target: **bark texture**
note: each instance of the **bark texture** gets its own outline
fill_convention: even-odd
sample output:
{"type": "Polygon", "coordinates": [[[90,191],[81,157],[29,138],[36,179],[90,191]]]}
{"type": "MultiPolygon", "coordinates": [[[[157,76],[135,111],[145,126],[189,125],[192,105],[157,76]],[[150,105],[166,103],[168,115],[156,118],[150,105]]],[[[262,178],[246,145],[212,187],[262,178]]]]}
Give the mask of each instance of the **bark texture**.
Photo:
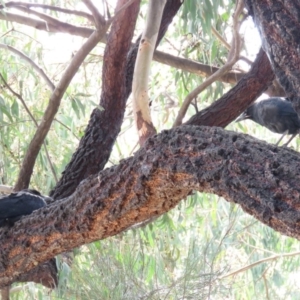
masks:
{"type": "Polygon", "coordinates": [[[237,203],[247,212],[262,222],[286,235],[300,239],[300,157],[298,153],[286,148],[278,148],[248,136],[213,127],[183,126],[172,130],[166,131],[149,139],[144,146],[134,156],[122,161],[119,165],[105,170],[84,180],[70,197],[56,202],[21,219],[11,228],[3,228],[0,232],[1,245],[0,254],[0,288],[15,280],[20,274],[53,257],[59,253],[70,250],[78,246],[114,235],[133,225],[155,216],[161,215],[175,206],[193,190],[217,194],[232,202],[237,203]]]}
{"type": "MultiPolygon", "coordinates": [[[[14,227],[0,229],[1,246],[0,251],[0,288],[18,279],[24,272],[32,270],[39,264],[49,260],[57,254],[81,245],[116,234],[133,225],[155,216],[161,215],[175,206],[193,190],[212,193],[222,196],[229,201],[240,204],[244,210],[272,228],[282,233],[300,239],[300,158],[299,154],[289,149],[276,147],[243,135],[224,131],[218,128],[183,126],[174,130],[166,131],[148,140],[143,148],[132,157],[121,162],[120,165],[91,176],[78,185],[82,179],[90,174],[95,174],[105,165],[119,129],[114,123],[122,123],[123,113],[109,110],[125,107],[126,97],[130,91],[130,65],[134,65],[134,48],[128,56],[133,58],[127,65],[128,73],[124,71],[118,86],[114,85],[119,71],[125,67],[119,57],[111,62],[110,67],[115,68],[121,65],[114,77],[104,77],[108,84],[105,88],[116,88],[110,98],[101,98],[100,105],[107,103],[107,110],[102,114],[97,110],[93,112],[84,140],[80,145],[64,175],[61,183],[53,195],[58,198],[71,194],[77,186],[76,192],[69,197],[38,211],[16,223],[14,227]],[[122,98],[116,98],[119,89],[123,89],[122,98]],[[81,147],[85,147],[83,152],[79,151],[81,147]]],[[[299,80],[299,31],[300,9],[298,1],[245,0],[261,32],[265,48],[280,82],[299,110],[297,95],[300,89],[299,80]]],[[[110,46],[123,36],[117,35],[109,40],[110,46]]],[[[217,120],[219,115],[210,114],[206,120],[217,120]]],[[[256,93],[266,87],[256,82],[258,89],[256,93]]],[[[222,110],[225,117],[228,108],[236,104],[231,104],[222,110]]],[[[248,86],[240,96],[251,91],[248,86]]],[[[222,125],[229,121],[224,117],[222,125]]],[[[115,28],[122,33],[122,28],[115,28]]]]}
{"type": "Polygon", "coordinates": [[[192,117],[184,124],[191,125],[197,125],[214,126],[225,127],[235,119],[253,102],[271,85],[274,78],[274,74],[269,61],[263,50],[261,48],[249,72],[229,91],[207,108],[201,111],[192,117]]]}
{"type": "Polygon", "coordinates": [[[291,100],[298,114],[300,114],[300,99],[299,95],[300,87],[300,52],[299,48],[300,42],[300,2],[291,0],[244,0],[247,6],[250,14],[252,15],[261,35],[263,42],[263,47],[271,62],[274,71],[280,83],[285,90],[286,94],[291,100]]]}
{"type": "MultiPolygon", "coordinates": [[[[71,195],[82,180],[92,174],[95,174],[103,169],[109,157],[123,120],[126,102],[131,92],[132,79],[139,41],[129,50],[132,38],[139,6],[139,1],[136,1],[120,15],[113,24],[108,40],[104,56],[103,73],[103,84],[100,105],[105,109],[102,111],[95,109],[92,114],[84,136],[81,140],[78,148],[73,155],[71,160],[64,171],[60,180],[51,194],[52,198],[59,199],[71,195]]],[[[180,0],[168,0],[164,10],[163,17],[158,36],[158,42],[161,40],[173,18],[182,4],[180,0]]]]}
{"type": "MultiPolygon", "coordinates": [[[[82,179],[103,169],[106,163],[119,130],[122,122],[125,108],[125,87],[126,55],[130,48],[132,38],[140,5],[140,1],[135,1],[125,10],[114,21],[108,38],[103,60],[102,83],[102,89],[100,105],[105,110],[101,111],[97,108],[94,109],[84,135],[81,140],[78,148],[75,152],[51,195],[55,199],[61,198],[71,194],[82,179]]],[[[119,1],[117,10],[122,7],[127,1],[119,1]]]]}
{"type": "MultiPolygon", "coordinates": [[[[101,97],[100,104],[104,109],[104,111],[94,110],[84,136],[81,141],[79,147],[73,156],[56,187],[51,193],[52,197],[59,199],[68,196],[73,193],[80,181],[90,175],[98,172],[103,169],[110,155],[112,147],[119,132],[123,119],[127,99],[131,92],[132,79],[135,61],[137,53],[139,40],[127,55],[135,26],[136,17],[139,10],[139,1],[135,1],[135,4],[126,9],[116,20],[113,24],[110,35],[107,42],[107,46],[104,58],[103,75],[103,91],[101,97]]],[[[33,269],[31,272],[24,274],[16,279],[18,281],[33,281],[37,283],[41,283],[48,287],[53,287],[53,283],[57,284],[57,278],[55,261],[51,260],[33,269]]],[[[168,0],[165,9],[159,32],[159,40],[161,40],[173,18],[176,14],[182,3],[178,0],[168,0]]],[[[124,3],[121,1],[120,6],[124,3]]]]}
{"type": "Polygon", "coordinates": [[[57,287],[58,283],[58,272],[56,264],[56,260],[57,259],[53,258],[49,260],[48,260],[27,272],[28,273],[22,273],[17,277],[15,281],[20,282],[26,282],[30,281],[41,284],[46,287],[50,288],[54,289],[53,288],[57,287]]]}

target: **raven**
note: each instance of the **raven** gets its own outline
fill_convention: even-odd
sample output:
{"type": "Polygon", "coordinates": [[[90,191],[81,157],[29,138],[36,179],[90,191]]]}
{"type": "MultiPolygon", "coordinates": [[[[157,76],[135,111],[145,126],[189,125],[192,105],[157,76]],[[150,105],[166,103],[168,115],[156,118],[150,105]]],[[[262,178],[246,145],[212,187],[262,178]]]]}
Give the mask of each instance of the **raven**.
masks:
{"type": "Polygon", "coordinates": [[[38,191],[31,189],[26,189],[16,193],[11,193],[10,195],[1,197],[0,200],[0,227],[7,226],[11,226],[23,216],[31,214],[33,211],[46,206],[47,205],[45,200],[48,200],[48,197],[41,195],[38,191]]]}
{"type": "Polygon", "coordinates": [[[297,113],[290,102],[282,98],[276,97],[272,97],[267,99],[256,102],[249,106],[246,110],[236,121],[237,122],[248,119],[252,120],[257,123],[263,126],[276,133],[281,133],[283,134],[279,140],[276,144],[276,147],[282,139],[287,133],[293,135],[285,145],[286,147],[294,137],[299,133],[300,125],[300,121],[299,117],[297,113]]]}

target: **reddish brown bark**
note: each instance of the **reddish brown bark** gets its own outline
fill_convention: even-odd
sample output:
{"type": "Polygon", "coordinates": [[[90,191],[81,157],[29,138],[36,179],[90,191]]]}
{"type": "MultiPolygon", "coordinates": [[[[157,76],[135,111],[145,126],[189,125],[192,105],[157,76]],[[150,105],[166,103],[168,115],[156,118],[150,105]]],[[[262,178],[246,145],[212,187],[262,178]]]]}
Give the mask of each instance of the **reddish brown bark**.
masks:
{"type": "MultiPolygon", "coordinates": [[[[149,140],[144,147],[132,158],[125,160],[118,166],[105,170],[98,175],[93,175],[81,183],[75,193],[67,199],[57,202],[24,218],[9,230],[1,229],[0,234],[2,246],[0,250],[0,285],[4,286],[16,280],[21,273],[30,270],[36,265],[49,259],[59,253],[89,242],[116,234],[132,225],[168,211],[193,190],[209,192],[225,197],[229,201],[238,203],[249,213],[262,222],[286,235],[300,239],[299,211],[300,183],[299,173],[300,161],[299,154],[289,149],[275,147],[248,137],[219,129],[182,126],[174,130],[164,132],[149,140]]],[[[289,29],[284,22],[280,30],[273,27],[277,26],[272,17],[279,17],[278,13],[288,11],[292,20],[300,20],[297,16],[293,18],[300,10],[293,11],[282,9],[282,5],[292,8],[296,1],[248,1],[251,13],[256,14],[256,23],[269,28],[269,35],[275,34],[274,44],[280,34],[285,38],[278,39],[278,43],[294,43],[295,36],[293,32],[283,32],[289,29]],[[269,14],[262,9],[272,4],[277,10],[269,14]],[[260,19],[268,19],[268,24],[263,23],[260,19]],[[259,11],[260,4],[265,6],[259,11]]],[[[297,94],[299,90],[295,67],[299,70],[297,62],[288,63],[289,51],[296,51],[298,43],[295,48],[271,46],[279,50],[270,55],[274,68],[289,94],[297,94]],[[286,51],[281,58],[280,51],[286,51]]],[[[294,59],[295,52],[290,52],[290,60],[294,59]]],[[[92,134],[89,141],[94,141],[92,134]]],[[[79,159],[86,160],[88,156],[79,159]]]]}
{"type": "MultiPolygon", "coordinates": [[[[126,71],[126,57],[130,48],[137,17],[140,5],[140,1],[136,1],[123,12],[116,19],[113,23],[108,38],[103,60],[102,81],[102,91],[101,95],[100,106],[104,108],[102,112],[96,107],[91,115],[89,123],[86,129],[85,134],[81,140],[78,148],[72,157],[55,189],[51,193],[52,197],[58,199],[71,194],[75,189],[81,180],[92,174],[96,173],[103,169],[109,156],[122,122],[125,108],[126,101],[125,97],[126,87],[125,77],[126,71]]],[[[117,10],[128,1],[124,0],[118,2],[117,10]]]]}
{"type": "MultiPolygon", "coordinates": [[[[126,54],[129,48],[139,7],[139,0],[133,5],[126,10],[118,17],[112,27],[105,54],[103,72],[103,95],[102,93],[100,104],[105,109],[102,113],[96,108],[92,114],[85,136],[82,140],[79,149],[74,155],[69,165],[57,187],[53,196],[61,198],[72,193],[75,189],[81,180],[90,174],[96,173],[103,168],[109,156],[116,137],[120,129],[127,99],[131,90],[132,75],[133,71],[137,48],[133,47],[126,65],[126,54]]],[[[51,262],[46,262],[45,264],[32,270],[29,274],[25,274],[17,278],[18,281],[32,281],[41,283],[47,286],[53,286],[53,282],[57,283],[56,272],[53,268],[51,262]]],[[[162,21],[159,36],[160,41],[182,3],[178,0],[169,0],[164,13],[164,18],[162,21]]],[[[22,176],[23,179],[29,180],[30,176],[22,176]]],[[[122,6],[122,1],[120,1],[118,6],[122,6]]]]}
{"type": "Polygon", "coordinates": [[[197,125],[214,126],[225,127],[235,119],[254,101],[271,85],[274,78],[274,74],[271,68],[269,60],[263,50],[261,49],[248,74],[247,74],[229,91],[207,108],[201,111],[192,117],[184,124],[191,125],[197,125]]]}
{"type": "Polygon", "coordinates": [[[41,284],[46,287],[50,288],[54,289],[53,288],[57,287],[58,283],[58,272],[56,264],[56,260],[57,259],[53,258],[45,262],[30,270],[29,272],[20,274],[16,279],[15,281],[20,282],[26,282],[30,281],[41,284]]]}
{"type": "MultiPolygon", "coordinates": [[[[52,198],[59,199],[68,196],[73,193],[79,183],[85,178],[92,174],[96,174],[103,169],[109,157],[123,120],[126,102],[131,92],[132,79],[134,67],[139,41],[132,47],[129,53],[128,52],[135,25],[135,19],[138,12],[138,8],[135,4],[128,7],[126,15],[119,16],[115,24],[113,24],[110,35],[108,38],[107,45],[104,56],[103,73],[103,86],[100,104],[105,110],[101,111],[95,109],[92,114],[84,136],[81,140],[78,148],[73,155],[71,160],[64,171],[60,180],[51,194],[52,198]]],[[[159,32],[158,38],[158,42],[161,40],[173,18],[182,4],[180,0],[168,0],[165,7],[159,32]]]]}
{"type": "Polygon", "coordinates": [[[17,222],[13,228],[0,230],[1,247],[0,252],[0,286],[4,286],[16,279],[18,275],[49,259],[57,254],[87,243],[114,235],[135,224],[162,214],[175,206],[193,190],[212,193],[222,196],[229,201],[240,204],[244,210],[272,228],[292,237],[300,239],[300,210],[299,206],[300,188],[300,158],[297,152],[284,148],[278,148],[242,134],[238,134],[211,127],[183,126],[176,129],[163,132],[147,141],[144,148],[140,149],[134,156],[122,161],[119,165],[103,171],[98,175],[94,175],[83,181],[78,187],[75,193],[66,199],[39,210],[17,222]]]}
{"type": "Polygon", "coordinates": [[[300,5],[299,1],[287,0],[244,0],[260,32],[263,42],[263,46],[271,62],[274,71],[280,83],[285,90],[286,94],[290,97],[296,110],[300,115],[300,99],[299,95],[300,89],[300,61],[299,48],[300,40],[299,36],[300,28],[300,5]]]}
{"type": "Polygon", "coordinates": [[[149,138],[156,134],[157,132],[152,122],[150,123],[147,122],[142,116],[141,112],[140,111],[135,114],[137,115],[136,120],[137,129],[139,134],[139,142],[140,146],[143,146],[144,144],[148,139],[149,138]]]}

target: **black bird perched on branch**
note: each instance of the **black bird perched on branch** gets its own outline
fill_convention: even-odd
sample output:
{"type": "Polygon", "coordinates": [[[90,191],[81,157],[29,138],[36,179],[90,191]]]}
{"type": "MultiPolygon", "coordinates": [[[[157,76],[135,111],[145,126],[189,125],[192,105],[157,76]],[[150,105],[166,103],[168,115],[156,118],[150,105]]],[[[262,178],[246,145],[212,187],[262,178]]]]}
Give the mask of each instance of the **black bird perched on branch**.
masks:
{"type": "Polygon", "coordinates": [[[275,97],[274,97],[254,103],[250,106],[247,109],[236,121],[237,122],[248,119],[252,120],[257,123],[267,128],[273,132],[283,134],[279,140],[276,144],[276,147],[282,139],[286,134],[291,134],[292,136],[285,145],[286,146],[290,143],[293,138],[299,133],[300,125],[300,120],[298,115],[290,102],[281,98],[275,97]]]}
{"type": "Polygon", "coordinates": [[[31,214],[33,211],[43,207],[47,205],[45,200],[51,197],[42,196],[38,191],[31,189],[27,189],[19,192],[10,194],[11,195],[5,196],[0,198],[0,227],[5,226],[11,226],[23,216],[31,214]]]}

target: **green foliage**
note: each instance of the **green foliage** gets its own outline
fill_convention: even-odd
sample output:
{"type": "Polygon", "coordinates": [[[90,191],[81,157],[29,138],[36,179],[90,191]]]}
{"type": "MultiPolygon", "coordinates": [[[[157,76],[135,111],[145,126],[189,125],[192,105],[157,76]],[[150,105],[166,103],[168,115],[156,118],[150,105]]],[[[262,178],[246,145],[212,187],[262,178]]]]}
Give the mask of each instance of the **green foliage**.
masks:
{"type": "MultiPolygon", "coordinates": [[[[280,235],[243,212],[240,208],[213,195],[196,193],[180,203],[176,208],[144,227],[131,229],[116,236],[74,250],[74,259],[71,267],[63,255],[58,258],[60,281],[58,289],[51,292],[35,284],[15,284],[13,288],[22,288],[12,294],[12,299],[196,299],[300,299],[298,280],[299,256],[281,257],[254,265],[258,261],[279,254],[299,251],[298,241],[280,235]]],[[[47,148],[56,173],[59,177],[77,146],[87,124],[92,109],[103,109],[98,105],[101,85],[101,62],[104,46],[98,46],[86,60],[69,86],[46,141],[47,148]]],[[[163,51],[183,56],[208,65],[221,66],[227,58],[228,51],[211,32],[212,25],[223,36],[230,27],[234,1],[211,0],[191,1],[186,0],[180,14],[168,31],[167,37],[162,44],[163,51]]],[[[0,112],[0,184],[14,184],[27,148],[36,128],[19,99],[11,94],[1,83],[0,112]]],[[[66,42],[57,35],[29,30],[15,24],[13,31],[11,24],[0,22],[0,29],[7,34],[1,35],[1,42],[20,49],[39,65],[56,85],[73,52],[79,49],[82,42],[80,38],[71,38],[66,42]],[[54,47],[59,44],[59,53],[54,47]]],[[[149,88],[152,102],[152,117],[158,130],[171,127],[180,105],[185,97],[205,79],[158,63],[153,63],[149,88]]],[[[39,76],[26,62],[6,50],[0,49],[1,60],[0,73],[15,92],[21,95],[36,121],[40,122],[51,94],[50,90],[39,76]]],[[[137,137],[131,107],[129,102],[122,128],[112,153],[107,167],[118,163],[120,159],[130,156],[137,148],[137,137]]],[[[50,172],[49,161],[43,148],[37,160],[30,185],[46,193],[55,185],[54,175],[50,172]]],[[[197,97],[196,102],[188,111],[188,116],[206,107],[229,89],[229,85],[217,81],[197,97]]],[[[251,134],[273,143],[278,136],[248,121],[229,125],[228,129],[251,134]]],[[[52,5],[64,6],[73,9],[79,2],[52,1],[52,5]]],[[[82,18],[69,16],[64,21],[84,26],[82,18]]],[[[147,1],[143,1],[138,27],[145,14],[147,1]]],[[[291,145],[299,150],[299,139],[295,139],[291,145]]],[[[53,12],[53,16],[60,17],[59,12],[53,12]]]]}
{"type": "MultiPolygon", "coordinates": [[[[55,121],[47,137],[46,143],[51,161],[47,158],[44,147],[40,152],[31,182],[31,186],[47,193],[55,184],[54,176],[49,172],[51,163],[54,167],[57,177],[59,177],[65,166],[69,161],[88,122],[89,116],[93,108],[102,109],[98,104],[97,88],[101,77],[99,61],[94,58],[92,63],[87,62],[83,65],[67,90],[55,121]],[[91,79],[84,76],[91,72],[95,75],[91,79]],[[96,63],[98,67],[96,71],[94,67],[96,63]]],[[[0,184],[14,185],[22,161],[29,143],[35,133],[36,127],[30,116],[29,116],[23,103],[6,88],[2,88],[0,99],[0,161],[2,162],[0,184]]],[[[15,93],[20,95],[38,124],[41,120],[51,94],[50,89],[31,66],[19,57],[4,49],[0,49],[0,53],[3,63],[0,69],[0,73],[15,93]]],[[[53,82],[57,84],[55,72],[59,71],[59,79],[62,71],[68,63],[68,60],[62,64],[59,57],[53,57],[53,49],[47,49],[46,45],[58,43],[56,35],[50,35],[45,39],[45,33],[36,32],[34,39],[21,26],[19,31],[13,31],[3,37],[1,41],[20,50],[41,66],[53,82]]],[[[2,30],[10,32],[10,24],[2,30]]],[[[94,52],[103,51],[100,46],[94,52]]],[[[74,45],[75,49],[79,47],[74,45]]]]}

